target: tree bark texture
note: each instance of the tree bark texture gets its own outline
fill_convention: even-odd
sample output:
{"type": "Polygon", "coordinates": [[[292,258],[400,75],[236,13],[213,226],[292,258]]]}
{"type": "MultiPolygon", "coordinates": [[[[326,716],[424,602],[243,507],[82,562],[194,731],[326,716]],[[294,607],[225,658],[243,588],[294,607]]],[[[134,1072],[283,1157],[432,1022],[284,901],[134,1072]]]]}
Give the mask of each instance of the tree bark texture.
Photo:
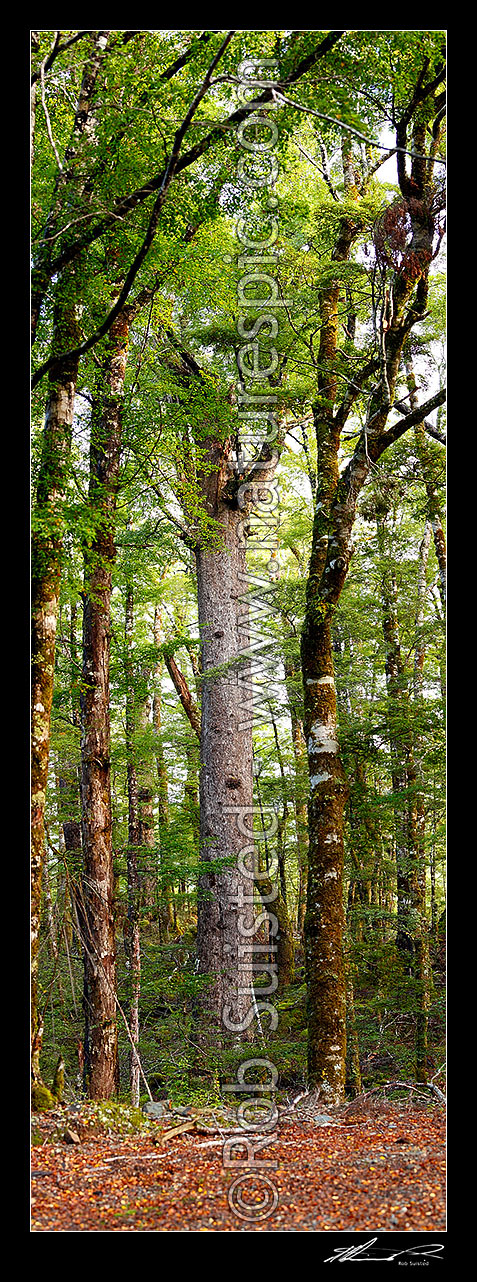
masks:
{"type": "Polygon", "coordinates": [[[299,879],[297,914],[297,923],[299,935],[303,940],[308,868],[308,829],[307,806],[308,780],[307,758],[301,711],[302,694],[298,689],[298,681],[301,688],[301,673],[290,656],[284,658],[285,682],[291,725],[291,733],[295,766],[294,800],[299,879]]]}
{"type": "MultiPolygon", "coordinates": [[[[32,627],[31,660],[32,665],[31,734],[31,960],[32,1075],[36,1080],[39,1076],[39,1061],[42,1039],[37,1000],[39,931],[41,915],[41,890],[44,855],[44,814],[50,743],[50,725],[54,678],[57,622],[61,575],[63,528],[62,505],[68,475],[78,362],[65,362],[55,377],[50,378],[37,492],[32,547],[32,627]]],[[[78,333],[75,306],[64,280],[58,283],[54,314],[53,346],[73,345],[78,333]]]]}
{"type": "MultiPolygon", "coordinates": [[[[168,853],[167,848],[167,836],[169,820],[169,802],[167,769],[161,735],[162,725],[162,701],[161,690],[162,660],[158,658],[155,669],[155,687],[153,699],[153,722],[155,737],[155,752],[158,780],[159,841],[160,847],[160,876],[161,880],[159,921],[166,933],[172,930],[174,922],[172,903],[173,888],[167,870],[168,853]]],[[[154,619],[154,643],[158,649],[161,642],[161,622],[160,611],[156,607],[154,619]]]]}
{"type": "MultiPolygon", "coordinates": [[[[446,608],[446,542],[443,525],[443,516],[437,492],[440,472],[442,476],[442,465],[436,457],[435,449],[430,444],[423,424],[418,424],[415,429],[416,448],[420,463],[428,501],[428,514],[431,524],[435,550],[439,573],[439,590],[444,613],[446,608]]],[[[411,409],[417,408],[417,394],[416,381],[410,360],[406,364],[407,380],[410,397],[411,409]]]]}
{"type": "Polygon", "coordinates": [[[391,770],[395,816],[396,865],[397,889],[397,946],[404,955],[414,953],[415,921],[417,833],[415,770],[410,718],[408,683],[401,653],[397,604],[397,585],[393,567],[386,556],[385,540],[386,534],[385,517],[377,515],[378,538],[381,560],[381,590],[383,635],[385,644],[385,671],[386,675],[388,732],[391,755],[391,770]]]}
{"type": "Polygon", "coordinates": [[[253,907],[249,905],[239,912],[240,897],[250,897],[250,881],[238,868],[238,853],[253,843],[239,826],[240,816],[246,829],[253,830],[252,737],[250,728],[241,728],[243,717],[240,679],[240,654],[248,646],[248,612],[243,602],[245,577],[245,548],[239,536],[241,512],[218,499],[214,505],[222,541],[220,551],[198,546],[197,553],[198,609],[202,651],[202,685],[200,799],[201,874],[198,891],[198,946],[199,972],[211,975],[213,980],[204,995],[205,1004],[226,1029],[246,1034],[252,1019],[252,955],[244,946],[247,940],[240,938],[240,920],[249,930],[253,923],[253,907]]]}
{"type": "Polygon", "coordinates": [[[117,1094],[119,1083],[115,991],[115,942],[110,753],[109,676],[110,648],[110,614],[112,569],[115,557],[114,521],[120,460],[122,400],[127,353],[128,321],[121,313],[112,328],[102,368],[102,375],[93,404],[91,434],[89,499],[95,522],[95,535],[92,545],[85,553],[85,582],[83,620],[82,731],[82,831],[84,858],[84,895],[86,926],[84,945],[85,982],[85,1080],[90,1098],[109,1098],[117,1094]]]}
{"type": "Polygon", "coordinates": [[[130,1089],[132,1106],[138,1106],[140,1093],[140,1073],[138,1056],[136,1052],[139,1044],[139,1007],[141,972],[139,904],[140,900],[140,883],[138,867],[139,824],[138,809],[138,790],[134,751],[135,707],[133,666],[131,653],[134,619],[134,601],[132,584],[128,582],[126,594],[125,629],[126,667],[126,740],[128,807],[127,882],[128,890],[128,904],[127,917],[124,928],[124,940],[128,966],[130,995],[129,1020],[131,1041],[130,1058],[130,1089]]]}
{"type": "MultiPolygon", "coordinates": [[[[431,978],[429,952],[429,941],[426,910],[426,821],[423,773],[421,763],[422,745],[418,727],[414,733],[414,752],[416,764],[417,860],[417,892],[415,942],[415,965],[419,1004],[416,1021],[416,1080],[427,1083],[428,1014],[429,1016],[431,978]]],[[[424,611],[427,591],[426,572],[431,536],[431,522],[428,517],[419,549],[417,606],[416,613],[416,641],[415,645],[413,706],[415,726],[421,711],[423,696],[423,673],[425,658],[425,644],[423,635],[424,611]]]]}
{"type": "MultiPolygon", "coordinates": [[[[344,811],[348,790],[339,753],[331,626],[333,603],[326,599],[327,577],[335,568],[335,559],[328,567],[327,554],[334,541],[330,528],[331,508],[338,486],[338,455],[340,428],[332,413],[338,387],[335,372],[340,286],[338,282],[323,292],[320,300],[321,326],[318,359],[318,394],[313,410],[318,455],[316,504],[301,653],[304,700],[304,730],[307,749],[310,788],[308,806],[309,857],[306,913],[304,922],[308,1020],[308,1078],[330,1105],[341,1100],[344,1096],[346,1068],[346,990],[343,951],[344,910],[343,903],[344,811]]],[[[343,219],[333,257],[340,262],[347,259],[357,230],[349,220],[343,219]]]]}
{"type": "MultiPolygon", "coordinates": [[[[302,665],[304,692],[304,724],[310,773],[308,898],[305,925],[309,1015],[308,1071],[310,1080],[333,1103],[343,1098],[345,1074],[345,980],[343,962],[343,815],[347,789],[338,751],[331,629],[331,620],[346,579],[352,549],[351,538],[357,499],[373,465],[393,442],[419,420],[412,413],[387,429],[405,338],[426,308],[429,266],[432,259],[435,216],[430,207],[429,166],[424,169],[414,158],[409,178],[404,153],[398,152],[398,175],[402,198],[391,210],[389,228],[375,243],[382,274],[393,264],[392,314],[380,323],[378,361],[373,358],[349,387],[336,411],[339,279],[322,291],[320,302],[321,325],[317,367],[317,396],[313,409],[317,447],[317,489],[302,641],[302,665]],[[340,435],[362,385],[380,372],[369,399],[366,424],[350,460],[339,475],[338,454],[340,435]],[[405,252],[396,255],[397,234],[405,217],[409,239],[405,252]]],[[[347,260],[357,227],[348,214],[342,218],[333,255],[335,262],[347,260]]],[[[406,149],[407,131],[419,98],[415,99],[397,126],[397,146],[406,149]]],[[[445,398],[441,392],[426,405],[422,416],[445,398]]],[[[352,197],[349,160],[346,156],[345,186],[352,197]]]]}

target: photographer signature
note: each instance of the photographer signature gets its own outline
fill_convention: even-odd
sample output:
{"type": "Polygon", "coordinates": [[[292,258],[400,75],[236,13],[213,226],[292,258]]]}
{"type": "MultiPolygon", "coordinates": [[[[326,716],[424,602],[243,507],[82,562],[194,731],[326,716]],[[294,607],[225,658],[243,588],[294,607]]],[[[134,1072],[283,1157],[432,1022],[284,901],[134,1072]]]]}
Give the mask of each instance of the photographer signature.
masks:
{"type": "Polygon", "coordinates": [[[326,1258],[324,1262],[335,1262],[371,1260],[392,1261],[401,1256],[424,1256],[438,1258],[438,1254],[444,1250],[443,1244],[435,1243],[428,1243],[398,1251],[389,1252],[389,1248],[373,1246],[379,1240],[375,1237],[365,1243],[347,1248],[336,1248],[333,1255],[326,1258]]]}

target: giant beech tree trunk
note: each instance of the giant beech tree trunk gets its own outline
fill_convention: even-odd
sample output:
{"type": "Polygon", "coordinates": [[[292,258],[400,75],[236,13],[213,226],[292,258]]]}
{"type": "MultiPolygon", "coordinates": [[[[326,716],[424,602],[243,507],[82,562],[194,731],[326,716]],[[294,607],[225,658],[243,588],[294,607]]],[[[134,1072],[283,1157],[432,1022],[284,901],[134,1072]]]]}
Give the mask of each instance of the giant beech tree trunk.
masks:
{"type": "Polygon", "coordinates": [[[247,930],[253,926],[253,906],[239,907],[250,895],[250,879],[243,875],[238,865],[239,853],[254,840],[244,835],[244,827],[250,831],[253,801],[251,728],[241,728],[244,717],[241,699],[238,661],[248,642],[247,613],[241,600],[244,594],[245,574],[245,548],[239,536],[241,512],[216,496],[210,506],[219,524],[222,544],[219,551],[200,545],[196,552],[199,620],[202,650],[202,684],[200,802],[201,873],[198,890],[198,948],[199,972],[213,977],[202,998],[212,1017],[230,1031],[246,1035],[253,1018],[251,952],[246,950],[246,938],[240,939],[238,921],[243,920],[247,930]]]}
{"type": "MultiPolygon", "coordinates": [[[[175,666],[165,653],[167,666],[189,720],[200,739],[200,873],[198,885],[197,951],[199,973],[210,978],[200,1001],[214,1028],[224,1035],[252,1036],[256,1003],[253,991],[253,905],[250,901],[251,876],[241,870],[241,853],[249,872],[253,834],[252,729],[250,710],[250,660],[243,655],[249,644],[249,618],[244,527],[252,504],[252,493],[273,475],[279,452],[265,442],[250,468],[241,473],[232,461],[232,438],[220,440],[201,431],[193,439],[184,431],[184,462],[178,466],[178,485],[186,520],[185,541],[195,549],[201,654],[200,681],[202,693],[200,726],[195,705],[175,666]],[[196,485],[203,516],[199,521],[189,502],[191,484],[196,485]]],[[[202,372],[191,354],[171,335],[174,347],[182,359],[182,368],[171,367],[183,385],[205,386],[202,372]]]]}
{"type": "Polygon", "coordinates": [[[127,351],[128,319],[121,313],[111,329],[92,410],[89,500],[96,528],[93,544],[85,553],[85,579],[83,621],[82,736],[82,829],[84,860],[85,939],[84,944],[85,985],[85,1080],[90,1098],[109,1098],[117,1094],[119,1083],[116,1012],[114,893],[111,797],[109,685],[111,580],[115,553],[114,525],[120,456],[122,400],[127,351]]]}

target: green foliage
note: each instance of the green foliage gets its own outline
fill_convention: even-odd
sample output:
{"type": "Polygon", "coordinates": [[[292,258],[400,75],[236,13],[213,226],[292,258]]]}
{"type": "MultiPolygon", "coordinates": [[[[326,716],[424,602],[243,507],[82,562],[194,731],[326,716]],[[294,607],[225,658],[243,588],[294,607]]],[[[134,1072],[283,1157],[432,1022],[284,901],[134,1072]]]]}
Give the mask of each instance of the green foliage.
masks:
{"type": "MultiPolygon", "coordinates": [[[[200,150],[212,121],[223,122],[237,107],[236,67],[244,56],[277,57],[282,81],[329,33],[315,31],[238,31],[185,137],[182,154],[197,146],[196,158],[170,185],[153,242],[127,302],[148,296],[132,317],[122,408],[122,449],[113,537],[110,691],[112,792],[119,1001],[127,1013],[132,989],[123,933],[128,911],[128,771],[133,767],[152,794],[153,845],[136,844],[141,876],[149,859],[156,902],[140,905],[141,949],[140,1054],[147,1080],[176,1103],[215,1102],[249,1047],[197,1049],[195,1022],[207,980],[194,972],[199,874],[197,742],[162,661],[174,655],[195,699],[201,701],[200,645],[195,586],[194,542],[221,547],[221,530],[203,503],[203,484],[219,473],[210,445],[235,440],[237,429],[237,284],[244,272],[236,218],[245,214],[257,236],[270,219],[267,190],[243,193],[235,173],[241,151],[233,131],[218,128],[211,148],[200,150]],[[125,601],[131,584],[135,595],[132,634],[126,639],[125,601]],[[167,819],[159,793],[160,764],[167,780],[167,819]],[[126,700],[133,706],[133,731],[126,741],[126,700]],[[159,643],[153,629],[156,610],[162,623],[159,643]],[[152,711],[153,699],[160,703],[160,726],[152,711]],[[174,921],[165,924],[168,893],[174,921]]],[[[300,644],[322,442],[314,434],[313,411],[333,408],[320,355],[322,295],[339,286],[335,406],[354,388],[356,395],[340,440],[341,473],[362,431],[377,378],[375,222],[396,195],[396,181],[382,181],[379,165],[392,120],[408,109],[419,76],[434,78],[442,58],[442,31],[349,31],[289,92],[299,107],[282,104],[275,113],[279,128],[275,275],[286,307],[278,308],[276,414],[288,430],[280,459],[279,578],[267,591],[268,616],[260,623],[278,686],[265,684],[266,714],[253,733],[262,801],[284,816],[282,837],[289,912],[296,922],[300,887],[298,804],[308,797],[307,766],[295,756],[290,711],[302,718],[300,644]],[[335,254],[336,242],[344,223],[353,227],[352,253],[345,261],[335,254]],[[343,158],[347,146],[356,182],[346,183],[343,158]],[[286,688],[283,664],[294,668],[286,688]]],[[[359,503],[350,568],[337,611],[315,593],[315,619],[332,618],[340,745],[350,791],[346,820],[345,880],[363,1084],[413,1076],[414,1030],[419,994],[396,953],[396,816],[413,792],[393,793],[390,736],[403,741],[406,719],[388,700],[381,586],[387,574],[394,575],[403,672],[419,753],[427,867],[427,916],[445,907],[444,828],[443,617],[438,595],[436,550],[429,551],[422,623],[416,627],[418,555],[430,501],[417,439],[410,431],[372,469],[359,503]],[[418,643],[424,642],[423,696],[412,693],[418,643]],[[359,898],[363,880],[373,884],[370,899],[359,898]],[[385,518],[381,545],[375,527],[378,512],[385,518]]],[[[129,41],[117,40],[101,68],[94,126],[64,170],[59,174],[44,111],[37,107],[32,193],[34,257],[82,242],[72,273],[54,274],[44,300],[34,351],[37,366],[49,356],[57,296],[79,301],[83,338],[101,325],[145,237],[157,189],[108,222],[120,202],[161,174],[177,130],[225,33],[186,31],[142,31],[129,41]],[[189,54],[180,69],[168,76],[176,58],[189,54]],[[105,217],[105,231],[87,239],[105,217]]],[[[65,1057],[65,1099],[82,1093],[77,1046],[83,1036],[81,951],[71,905],[71,886],[80,888],[80,856],[64,850],[64,824],[79,823],[80,697],[86,686],[81,660],[83,558],[99,534],[99,509],[89,491],[89,455],[93,409],[103,390],[98,369],[107,345],[103,342],[81,358],[71,448],[59,459],[63,484],[53,502],[33,508],[33,531],[46,559],[52,542],[61,541],[62,572],[47,805],[47,872],[57,956],[44,912],[39,991],[45,1018],[43,1075],[51,1081],[60,1046],[65,1057]]],[[[263,1050],[279,1065],[281,1091],[304,1085],[306,1060],[305,986],[302,978],[278,1000],[279,1028],[263,1050]]],[[[62,158],[72,138],[75,103],[92,34],[87,32],[55,61],[44,82],[51,132],[62,158]]],[[[434,263],[425,317],[410,333],[407,350],[419,374],[421,398],[442,372],[445,282],[434,263]]],[[[32,483],[36,487],[44,444],[45,379],[33,393],[32,483]]],[[[444,486],[443,447],[427,438],[426,460],[436,499],[442,505],[444,486]]],[[[123,1135],[144,1123],[134,1111],[112,1103],[100,1116],[123,1135]]],[[[430,1014],[430,1042],[435,1058],[442,1048],[442,987],[437,979],[430,1014]]],[[[121,1095],[127,1092],[130,1046],[120,1015],[121,1095]]],[[[51,49],[51,32],[40,32],[33,66],[38,68],[51,49]]],[[[432,126],[440,84],[426,102],[422,118],[432,126]]],[[[263,574],[264,554],[248,550],[249,570],[263,574]]],[[[405,368],[400,366],[395,399],[408,396],[405,368]]],[[[226,855],[210,871],[228,866],[226,855]]]]}

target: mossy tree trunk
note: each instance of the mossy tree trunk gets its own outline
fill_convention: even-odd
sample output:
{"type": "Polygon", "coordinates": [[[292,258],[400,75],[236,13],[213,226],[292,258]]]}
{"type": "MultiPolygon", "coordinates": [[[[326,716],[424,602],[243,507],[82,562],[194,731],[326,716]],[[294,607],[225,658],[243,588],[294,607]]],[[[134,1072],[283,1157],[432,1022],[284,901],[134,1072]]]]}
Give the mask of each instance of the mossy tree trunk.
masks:
{"type": "Polygon", "coordinates": [[[297,925],[300,938],[303,940],[306,903],[308,868],[308,825],[307,802],[308,778],[307,759],[302,719],[292,718],[292,736],[295,764],[295,817],[297,840],[299,875],[299,885],[297,911],[297,925]]]}
{"type": "Polygon", "coordinates": [[[303,939],[308,865],[308,827],[307,808],[308,774],[306,748],[303,727],[301,676],[299,667],[290,655],[285,655],[284,662],[285,682],[291,725],[291,733],[295,766],[294,799],[299,878],[297,912],[297,926],[300,939],[303,939]]]}
{"type": "Polygon", "coordinates": [[[344,809],[347,797],[347,787],[338,748],[335,690],[330,619],[325,616],[319,624],[307,616],[302,638],[302,659],[305,688],[305,724],[310,780],[310,794],[308,808],[309,856],[307,903],[305,922],[305,956],[308,994],[308,1072],[310,1084],[318,1086],[328,1103],[338,1102],[344,1094],[346,1057],[346,995],[342,948],[344,923],[343,889],[344,835],[344,809]]]}
{"type": "MultiPolygon", "coordinates": [[[[304,696],[304,731],[307,748],[310,787],[308,806],[309,859],[306,914],[304,923],[308,1021],[308,1074],[310,1084],[318,1088],[330,1105],[344,1096],[346,1064],[346,994],[343,955],[344,910],[343,905],[344,813],[348,790],[339,753],[331,623],[335,601],[327,599],[328,580],[337,562],[326,555],[334,540],[330,527],[331,510],[338,483],[338,457],[340,426],[333,413],[337,393],[336,364],[340,286],[337,282],[322,292],[320,303],[321,326],[317,366],[318,395],[312,409],[317,443],[317,482],[312,547],[307,585],[305,618],[301,641],[301,658],[304,696]]],[[[340,262],[346,260],[359,227],[343,217],[332,258],[340,262]]]]}
{"type": "MultiPolygon", "coordinates": [[[[42,874],[44,859],[44,818],[49,756],[51,712],[53,693],[57,624],[63,549],[63,519],[62,508],[69,468],[78,360],[64,360],[56,375],[50,376],[32,537],[32,635],[31,654],[32,676],[31,713],[31,965],[32,1076],[37,1081],[40,1077],[39,1063],[43,1032],[38,1007],[38,959],[42,898],[42,874]]],[[[74,346],[78,335],[73,283],[65,279],[58,282],[54,311],[53,349],[64,350],[74,346]]]]}
{"type": "MultiPolygon", "coordinates": [[[[41,913],[41,889],[44,852],[44,810],[47,781],[59,592],[60,588],[63,534],[62,504],[69,468],[75,393],[78,370],[78,356],[63,360],[50,374],[32,540],[32,747],[31,781],[32,799],[31,877],[31,982],[32,1076],[38,1078],[43,1029],[39,1018],[37,997],[39,932],[41,913]]],[[[95,142],[94,96],[97,78],[106,52],[108,32],[94,31],[91,35],[84,64],[71,137],[66,148],[62,165],[57,172],[50,206],[33,274],[31,297],[31,333],[34,341],[44,294],[52,276],[49,266],[52,250],[69,202],[76,203],[85,187],[85,170],[81,171],[84,150],[95,142]]],[[[80,341],[76,304],[75,268],[70,266],[58,271],[54,300],[51,357],[74,350],[80,341]]],[[[37,32],[32,34],[32,46],[36,47],[37,32]]],[[[33,94],[32,130],[34,126],[34,98],[33,94]]]]}
{"type": "Polygon", "coordinates": [[[72,944],[74,929],[78,930],[78,902],[81,892],[82,852],[81,840],[80,795],[81,776],[79,756],[80,722],[80,680],[81,666],[79,662],[76,633],[77,613],[77,605],[75,601],[70,607],[69,638],[71,693],[71,723],[78,740],[78,756],[75,748],[58,754],[57,786],[58,804],[58,818],[62,828],[64,859],[64,898],[65,926],[68,944],[72,944]]]}
{"type": "MultiPolygon", "coordinates": [[[[378,247],[383,271],[387,253],[393,265],[392,308],[377,324],[379,353],[355,374],[337,408],[338,309],[342,268],[320,296],[321,325],[318,354],[309,346],[317,371],[317,394],[313,409],[317,447],[317,489],[301,651],[304,694],[304,724],[310,774],[308,895],[305,926],[309,1032],[308,1051],[309,1080],[330,1103],[343,1099],[346,1055],[345,1008],[346,1003],[343,955],[343,811],[348,792],[338,748],[331,623],[346,577],[352,549],[351,538],[357,499],[372,467],[390,445],[446,398],[443,391],[388,428],[404,342],[427,307],[429,265],[432,259],[438,200],[432,205],[432,158],[423,162],[421,158],[426,142],[425,129],[413,127],[414,155],[409,176],[406,157],[409,126],[425,99],[432,97],[442,71],[426,85],[424,74],[416,83],[414,95],[396,127],[398,175],[402,201],[393,211],[397,229],[378,247]],[[341,433],[360,391],[372,379],[374,384],[368,402],[367,421],[349,461],[339,476],[338,455],[341,433]],[[405,213],[408,241],[404,252],[396,254],[397,232],[405,213]]],[[[344,157],[345,191],[356,203],[356,216],[346,212],[341,221],[332,260],[345,263],[360,225],[357,192],[352,192],[348,152],[344,157]]],[[[441,115],[437,113],[432,145],[436,143],[441,115]]]]}

